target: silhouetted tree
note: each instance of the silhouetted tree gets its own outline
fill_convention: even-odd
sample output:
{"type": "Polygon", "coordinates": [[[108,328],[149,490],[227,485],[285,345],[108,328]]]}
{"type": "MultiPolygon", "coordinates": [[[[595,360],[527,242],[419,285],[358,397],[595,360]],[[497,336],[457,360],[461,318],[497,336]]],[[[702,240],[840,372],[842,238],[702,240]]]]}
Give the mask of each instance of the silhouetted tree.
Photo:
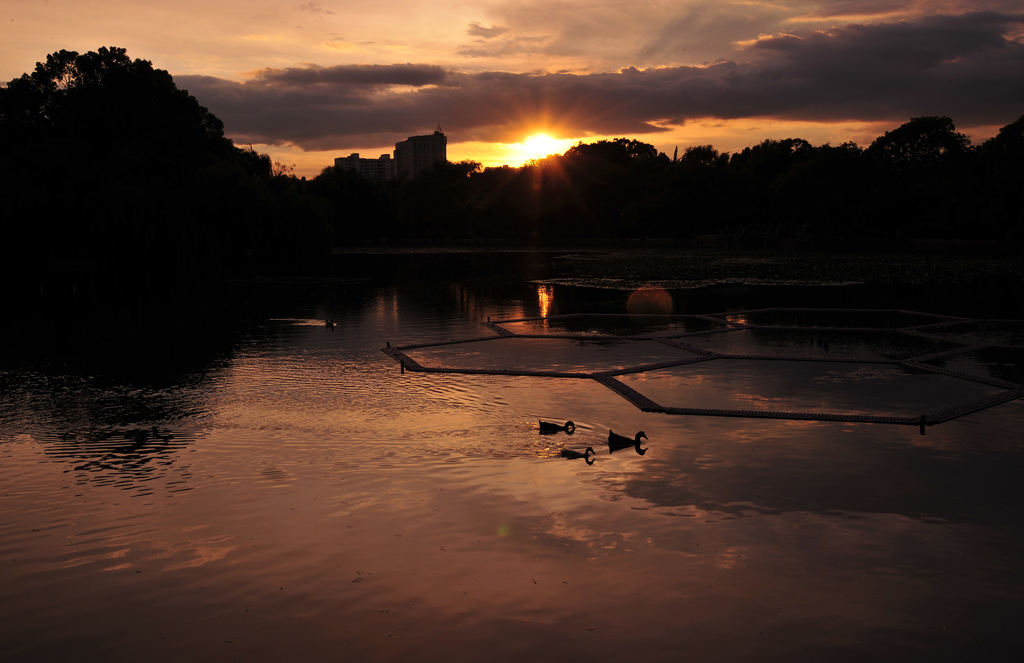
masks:
{"type": "Polygon", "coordinates": [[[625,138],[618,138],[611,140],[600,140],[595,143],[585,144],[581,142],[567,150],[563,156],[568,159],[585,158],[591,158],[598,159],[624,166],[633,161],[656,159],[659,154],[653,146],[647,143],[625,138]]]}
{"type": "Polygon", "coordinates": [[[151,166],[194,162],[201,157],[228,158],[233,146],[224,136],[223,123],[186,92],[178,89],[167,71],[152,68],[150,61],[129,59],[124,48],[104,48],[84,54],[63,50],[48,56],[45,62],[38,62],[34,71],[11,81],[6,89],[0,89],[0,143],[11,147],[28,142],[81,141],[102,152],[126,150],[152,158],[151,166]]]}
{"type": "Polygon", "coordinates": [[[772,184],[769,191],[774,223],[780,235],[804,233],[819,240],[833,240],[843,237],[855,237],[878,230],[867,225],[873,220],[861,218],[861,207],[868,190],[883,180],[863,157],[863,150],[854,143],[844,143],[838,146],[824,145],[815,149],[813,157],[806,161],[795,164],[772,184]]]}
{"type": "Polygon", "coordinates": [[[968,199],[972,184],[963,169],[969,165],[970,141],[966,136],[957,132],[951,118],[936,116],[915,117],[875,140],[865,151],[865,156],[888,170],[889,176],[883,186],[878,187],[866,210],[892,234],[901,237],[950,237],[958,234],[957,227],[963,225],[964,214],[970,212],[968,199]]]}
{"type": "Polygon", "coordinates": [[[975,183],[973,196],[975,206],[972,225],[976,227],[988,227],[988,235],[1024,241],[1024,159],[1024,116],[1011,123],[1001,128],[997,135],[986,141],[978,147],[973,171],[975,183]]]}
{"type": "Polygon", "coordinates": [[[29,72],[0,89],[0,144],[6,157],[0,165],[0,193],[5,201],[5,225],[12,242],[6,244],[17,262],[38,268],[46,259],[50,269],[69,260],[84,261],[107,270],[129,270],[147,278],[181,275],[232,267],[252,243],[251,236],[268,223],[264,206],[249,204],[262,196],[257,181],[270,182],[270,159],[249,148],[238,150],[224,134],[222,122],[185,91],[178,89],[170,75],[144,60],[129,58],[125,49],[112,47],[82,54],[66,50],[53,53],[29,72]]]}
{"type": "Polygon", "coordinates": [[[435,239],[447,237],[462,239],[476,235],[475,197],[472,192],[471,175],[480,172],[481,163],[467,160],[456,163],[446,161],[439,163],[408,180],[400,181],[400,185],[395,191],[395,215],[403,231],[417,237],[435,239]]]}
{"type": "Polygon", "coordinates": [[[245,148],[239,149],[237,157],[239,163],[246,174],[258,178],[268,178],[274,175],[272,161],[269,155],[256,152],[250,145],[245,148]]]}
{"type": "Polygon", "coordinates": [[[710,167],[724,167],[728,165],[729,161],[729,153],[721,153],[711,145],[700,145],[686,148],[681,159],[677,160],[685,167],[691,168],[710,167]]]}
{"type": "Polygon", "coordinates": [[[975,150],[947,117],[916,117],[875,140],[866,151],[851,143],[815,147],[802,138],[770,139],[728,155],[709,145],[692,145],[670,159],[651,145],[628,137],[576,144],[562,155],[546,157],[519,168],[481,168],[477,162],[443,163],[413,178],[382,181],[330,167],[308,182],[249,146],[239,150],[225,137],[223,124],[162,71],[116,47],[92,52],[58,51],[0,91],[0,199],[4,200],[2,264],[26,272],[77,260],[100,262],[112,270],[185,274],[205,270],[235,274],[305,271],[321,263],[330,245],[392,240],[434,241],[502,238],[572,243],[582,238],[668,237],[684,241],[697,235],[716,235],[724,244],[769,246],[797,236],[840,245],[849,238],[968,237],[1024,239],[1024,116],[975,150]]]}
{"type": "Polygon", "coordinates": [[[867,155],[881,160],[897,168],[919,167],[937,164],[943,158],[965,154],[970,148],[970,142],[966,135],[956,132],[952,119],[946,117],[926,116],[913,118],[908,122],[876,139],[867,150],[867,155]]]}
{"type": "Polygon", "coordinates": [[[1010,155],[1017,157],[1024,157],[1024,115],[1015,121],[1001,128],[997,135],[986,141],[980,146],[981,150],[992,153],[1010,155]]]}
{"type": "Polygon", "coordinates": [[[333,240],[336,245],[359,243],[374,239],[394,237],[399,234],[394,226],[391,208],[390,193],[385,182],[369,179],[355,171],[330,166],[323,169],[319,175],[310,181],[308,188],[310,194],[323,202],[325,218],[330,227],[333,240]]]}

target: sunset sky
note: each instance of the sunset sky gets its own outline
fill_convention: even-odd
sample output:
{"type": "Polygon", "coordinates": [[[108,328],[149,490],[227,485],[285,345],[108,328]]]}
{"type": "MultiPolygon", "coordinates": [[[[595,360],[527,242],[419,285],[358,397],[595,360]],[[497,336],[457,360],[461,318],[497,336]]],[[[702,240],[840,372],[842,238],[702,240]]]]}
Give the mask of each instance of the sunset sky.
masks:
{"type": "Polygon", "coordinates": [[[250,144],[309,177],[352,151],[371,158],[393,150],[395,141],[444,127],[450,160],[474,159],[488,165],[519,165],[524,159],[564,150],[575,142],[622,136],[642,140],[671,155],[674,148],[707,143],[731,152],[770,138],[802,137],[815,144],[854,141],[866,146],[873,138],[917,115],[947,115],[977,143],[1024,114],[1024,8],[1019,0],[932,1],[896,0],[777,0],[768,2],[580,0],[501,0],[436,4],[408,0],[234,1],[58,0],[0,1],[0,80],[6,82],[30,70],[49,53],[62,49],[84,52],[104,46],[125,47],[130,57],[150,60],[225,122],[226,132],[239,145],[250,144]]]}

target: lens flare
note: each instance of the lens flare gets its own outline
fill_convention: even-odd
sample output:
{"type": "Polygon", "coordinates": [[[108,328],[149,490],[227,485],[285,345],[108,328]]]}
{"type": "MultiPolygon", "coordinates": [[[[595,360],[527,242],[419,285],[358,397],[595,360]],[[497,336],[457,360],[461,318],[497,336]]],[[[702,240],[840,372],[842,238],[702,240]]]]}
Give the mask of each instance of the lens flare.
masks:
{"type": "Polygon", "coordinates": [[[662,288],[642,288],[630,294],[627,304],[627,312],[632,315],[637,314],[671,314],[673,310],[673,303],[671,295],[662,288]]]}

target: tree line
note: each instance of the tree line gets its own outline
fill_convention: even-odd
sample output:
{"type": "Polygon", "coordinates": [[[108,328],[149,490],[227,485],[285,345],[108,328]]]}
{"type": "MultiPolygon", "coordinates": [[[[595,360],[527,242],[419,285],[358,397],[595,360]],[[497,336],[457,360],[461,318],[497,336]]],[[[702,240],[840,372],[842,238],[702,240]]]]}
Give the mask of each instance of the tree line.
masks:
{"type": "MultiPolygon", "coordinates": [[[[571,242],[589,238],[658,238],[682,245],[756,246],[880,247],[915,238],[997,240],[1014,246],[1024,240],[1024,116],[1001,129],[996,136],[975,147],[954,125],[949,117],[915,117],[863,148],[853,143],[814,146],[802,138],[770,139],[729,155],[709,145],[691,146],[668,157],[648,144],[624,138],[575,145],[562,155],[548,157],[519,168],[479,168],[474,164],[450,164],[427,175],[409,206],[393,206],[395,235],[410,237],[502,238],[546,242],[571,242]]],[[[404,201],[405,189],[394,187],[392,200],[404,201]]],[[[337,177],[327,169],[320,178],[337,177]]]]}
{"type": "Polygon", "coordinates": [[[997,240],[1005,246],[1019,246],[1024,228],[1024,117],[1002,128],[996,136],[974,147],[948,117],[916,117],[864,147],[850,143],[814,146],[802,139],[767,140],[729,155],[709,145],[687,147],[670,158],[646,143],[626,138],[580,143],[563,153],[517,167],[483,168],[477,162],[443,163],[413,178],[377,181],[331,166],[312,179],[297,178],[267,156],[226,139],[222,122],[147,60],[130,59],[123,48],[101,48],[95,52],[58,51],[0,91],[0,194],[4,200],[2,260],[12,272],[100,265],[104,270],[177,276],[200,273],[223,276],[298,271],[324,263],[332,247],[376,243],[510,242],[570,244],[595,239],[658,238],[678,245],[773,246],[804,244],[824,248],[928,238],[997,240]]]}

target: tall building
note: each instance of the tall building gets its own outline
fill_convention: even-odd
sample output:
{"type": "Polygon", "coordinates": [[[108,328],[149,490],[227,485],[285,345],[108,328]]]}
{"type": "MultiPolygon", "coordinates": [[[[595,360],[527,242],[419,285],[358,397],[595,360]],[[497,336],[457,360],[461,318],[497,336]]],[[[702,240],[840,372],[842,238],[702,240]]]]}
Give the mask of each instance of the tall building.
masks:
{"type": "Polygon", "coordinates": [[[390,179],[396,176],[395,162],[389,154],[383,154],[378,159],[360,158],[359,153],[353,153],[349,156],[336,158],[334,164],[336,169],[353,170],[358,172],[368,178],[383,179],[390,179]]]}
{"type": "Polygon", "coordinates": [[[405,174],[410,177],[414,177],[435,164],[447,161],[446,149],[447,139],[441,128],[440,123],[431,135],[412,136],[395,144],[395,160],[396,170],[399,175],[405,174]]]}

